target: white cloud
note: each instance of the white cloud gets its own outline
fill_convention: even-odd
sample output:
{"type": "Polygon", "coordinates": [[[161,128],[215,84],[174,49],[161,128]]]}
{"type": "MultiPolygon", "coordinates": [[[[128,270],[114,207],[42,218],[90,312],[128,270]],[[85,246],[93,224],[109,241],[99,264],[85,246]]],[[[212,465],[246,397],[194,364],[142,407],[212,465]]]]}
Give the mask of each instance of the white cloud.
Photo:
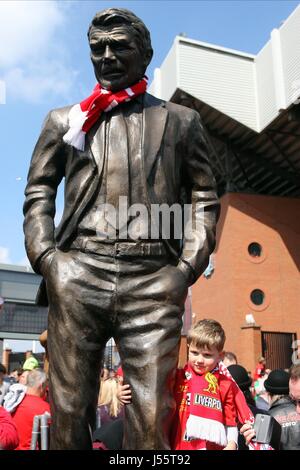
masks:
{"type": "Polygon", "coordinates": [[[71,99],[71,95],[73,86],[77,73],[66,67],[61,63],[57,61],[50,61],[52,62],[35,64],[25,68],[18,67],[10,69],[4,76],[8,91],[7,96],[7,100],[11,99],[21,99],[27,102],[36,103],[43,101],[44,97],[61,96],[71,99]]]}
{"type": "Polygon", "coordinates": [[[58,2],[54,1],[0,1],[0,66],[10,67],[36,59],[48,49],[49,41],[53,36],[57,27],[61,26],[64,21],[63,13],[59,6],[58,2]]]}
{"type": "Polygon", "coordinates": [[[6,102],[6,85],[4,80],[0,80],[0,104],[5,104],[6,102]]]}
{"type": "Polygon", "coordinates": [[[7,91],[7,100],[12,99],[23,100],[36,103],[53,96],[61,96],[68,98],[74,86],[76,73],[68,63],[68,52],[60,35],[67,20],[67,9],[63,2],[53,1],[0,1],[0,77],[6,83],[7,91]]]}
{"type": "Polygon", "coordinates": [[[10,254],[9,253],[9,249],[5,247],[0,246],[0,263],[7,264],[11,264],[10,254]]]}

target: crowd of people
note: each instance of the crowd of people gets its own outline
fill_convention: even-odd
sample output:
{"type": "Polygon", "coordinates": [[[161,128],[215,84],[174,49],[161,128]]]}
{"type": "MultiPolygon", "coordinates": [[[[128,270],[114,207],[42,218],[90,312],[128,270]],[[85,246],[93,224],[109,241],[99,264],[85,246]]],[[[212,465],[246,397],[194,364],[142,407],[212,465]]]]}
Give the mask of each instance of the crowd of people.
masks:
{"type": "Polygon", "coordinates": [[[39,367],[39,363],[35,357],[31,356],[24,363],[22,368],[16,369],[9,375],[6,374],[6,368],[0,363],[0,388],[1,392],[0,405],[0,450],[30,450],[31,448],[33,425],[34,417],[42,415],[46,413],[50,414],[50,406],[48,402],[48,385],[47,376],[44,370],[39,367]]]}
{"type": "MultiPolygon", "coordinates": [[[[177,371],[175,386],[175,397],[177,404],[177,410],[175,424],[172,428],[172,448],[177,450],[207,448],[205,449],[243,450],[254,449],[259,450],[272,449],[272,445],[256,443],[253,421],[257,415],[267,415],[275,418],[281,427],[281,437],[272,441],[273,448],[281,450],[300,450],[300,365],[293,365],[290,370],[276,369],[272,371],[266,368],[266,361],[264,357],[260,357],[254,370],[248,371],[238,363],[237,357],[233,352],[223,351],[225,339],[225,334],[221,326],[216,322],[209,320],[204,320],[193,327],[188,337],[189,358],[187,366],[183,369],[177,371]],[[196,407],[190,404],[201,400],[203,385],[198,377],[205,377],[208,372],[208,378],[215,380],[220,388],[218,398],[221,402],[222,418],[226,435],[223,444],[218,436],[220,417],[216,418],[214,409],[209,418],[207,411],[201,413],[196,407]],[[198,422],[200,430],[191,430],[190,421],[198,422]],[[242,392],[244,400],[240,396],[239,391],[242,392]],[[234,387],[238,384],[238,390],[234,387]]],[[[120,415],[116,416],[111,413],[110,423],[103,423],[101,431],[97,430],[95,434],[97,441],[104,439],[105,443],[104,448],[120,449],[122,441],[123,408],[120,415]],[[118,439],[113,438],[117,429],[118,439]]],[[[131,390],[128,384],[119,384],[115,392],[125,407],[131,400],[131,390]]]]}
{"type": "MultiPolygon", "coordinates": [[[[300,364],[293,365],[290,370],[277,369],[272,371],[266,368],[266,361],[264,357],[259,358],[255,370],[251,373],[242,366],[233,352],[224,351],[225,333],[221,325],[213,320],[201,320],[192,327],[187,337],[188,351],[188,362],[184,368],[177,369],[174,379],[174,396],[176,404],[176,410],[171,429],[171,448],[175,450],[268,450],[273,448],[281,450],[300,450],[300,364]],[[281,426],[281,432],[277,441],[260,443],[256,441],[254,421],[257,415],[265,415],[273,417],[281,426]]],[[[34,417],[50,412],[47,377],[45,371],[39,368],[39,363],[33,356],[24,362],[22,369],[16,369],[7,376],[5,367],[0,363],[0,449],[28,450],[32,448],[32,434],[34,417]]],[[[99,450],[114,450],[122,448],[124,409],[131,404],[132,392],[129,384],[125,384],[121,365],[117,370],[102,368],[93,444],[93,448],[99,450]]]]}

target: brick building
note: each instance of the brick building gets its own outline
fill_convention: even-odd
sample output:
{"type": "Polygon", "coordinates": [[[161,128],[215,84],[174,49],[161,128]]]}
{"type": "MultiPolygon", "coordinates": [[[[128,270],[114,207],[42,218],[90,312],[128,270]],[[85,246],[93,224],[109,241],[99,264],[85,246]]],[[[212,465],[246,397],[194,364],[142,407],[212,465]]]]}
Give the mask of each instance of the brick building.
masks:
{"type": "MultiPolygon", "coordinates": [[[[241,364],[252,371],[260,355],[265,355],[269,368],[289,367],[293,359],[297,359],[297,340],[300,336],[300,147],[300,50],[298,46],[300,42],[300,5],[279,28],[272,31],[269,40],[256,56],[180,36],[176,37],[172,46],[161,67],[155,71],[155,77],[149,91],[158,97],[198,110],[211,140],[211,161],[216,177],[222,210],[217,232],[217,247],[206,272],[192,288],[192,320],[209,317],[217,319],[224,325],[227,336],[226,349],[236,353],[241,364]]],[[[183,334],[180,355],[180,364],[185,363],[187,351],[185,337],[183,334]]]]}
{"type": "MultiPolygon", "coordinates": [[[[5,346],[5,343],[15,340],[35,341],[39,342],[39,336],[47,327],[47,309],[35,305],[34,301],[41,277],[35,274],[30,268],[26,267],[4,264],[0,264],[0,296],[5,301],[0,311],[0,360],[6,367],[10,371],[22,365],[27,357],[31,354],[31,351],[13,351],[5,346]]],[[[43,354],[34,354],[43,363],[43,354]]]]}
{"type": "Polygon", "coordinates": [[[286,199],[278,197],[229,193],[222,197],[221,202],[222,211],[218,229],[218,244],[213,259],[214,269],[209,277],[202,276],[192,290],[192,306],[197,318],[215,318],[221,322],[227,334],[226,349],[236,353],[240,363],[252,371],[258,358],[262,353],[266,358],[270,368],[289,367],[292,354],[292,342],[300,336],[300,278],[299,274],[300,260],[300,230],[296,231],[295,222],[295,214],[300,212],[300,200],[295,198],[286,199]]]}

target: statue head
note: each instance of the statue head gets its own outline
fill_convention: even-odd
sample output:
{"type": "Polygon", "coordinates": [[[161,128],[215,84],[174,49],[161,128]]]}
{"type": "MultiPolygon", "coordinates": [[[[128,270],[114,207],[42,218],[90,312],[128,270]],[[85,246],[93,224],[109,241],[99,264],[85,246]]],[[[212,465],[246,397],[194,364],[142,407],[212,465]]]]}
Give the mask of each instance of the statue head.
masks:
{"type": "Polygon", "coordinates": [[[126,9],[110,8],[97,13],[94,17],[88,31],[88,36],[91,52],[91,58],[94,68],[96,78],[102,86],[115,92],[128,87],[139,81],[144,75],[147,67],[151,60],[153,53],[151,42],[150,34],[144,23],[132,12],[126,9]]]}

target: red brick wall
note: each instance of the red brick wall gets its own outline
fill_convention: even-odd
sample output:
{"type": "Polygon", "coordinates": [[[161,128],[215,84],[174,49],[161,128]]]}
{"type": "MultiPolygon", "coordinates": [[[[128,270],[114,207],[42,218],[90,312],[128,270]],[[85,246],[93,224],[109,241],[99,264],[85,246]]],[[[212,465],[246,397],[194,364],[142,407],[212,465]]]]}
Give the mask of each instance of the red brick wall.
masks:
{"type": "Polygon", "coordinates": [[[222,323],[227,336],[225,349],[236,353],[241,364],[252,371],[260,353],[260,333],[253,334],[241,328],[245,325],[245,315],[251,312],[262,331],[286,332],[295,332],[300,339],[300,200],[296,199],[254,195],[229,193],[224,196],[221,201],[222,210],[217,232],[217,246],[214,258],[215,270],[209,280],[202,276],[192,289],[192,311],[196,314],[194,319],[214,318],[222,323]],[[250,299],[250,291],[257,288],[265,292],[265,300],[262,306],[254,306],[250,299]],[[262,258],[252,258],[248,253],[248,245],[252,242],[258,242],[263,248],[262,258]]]}

